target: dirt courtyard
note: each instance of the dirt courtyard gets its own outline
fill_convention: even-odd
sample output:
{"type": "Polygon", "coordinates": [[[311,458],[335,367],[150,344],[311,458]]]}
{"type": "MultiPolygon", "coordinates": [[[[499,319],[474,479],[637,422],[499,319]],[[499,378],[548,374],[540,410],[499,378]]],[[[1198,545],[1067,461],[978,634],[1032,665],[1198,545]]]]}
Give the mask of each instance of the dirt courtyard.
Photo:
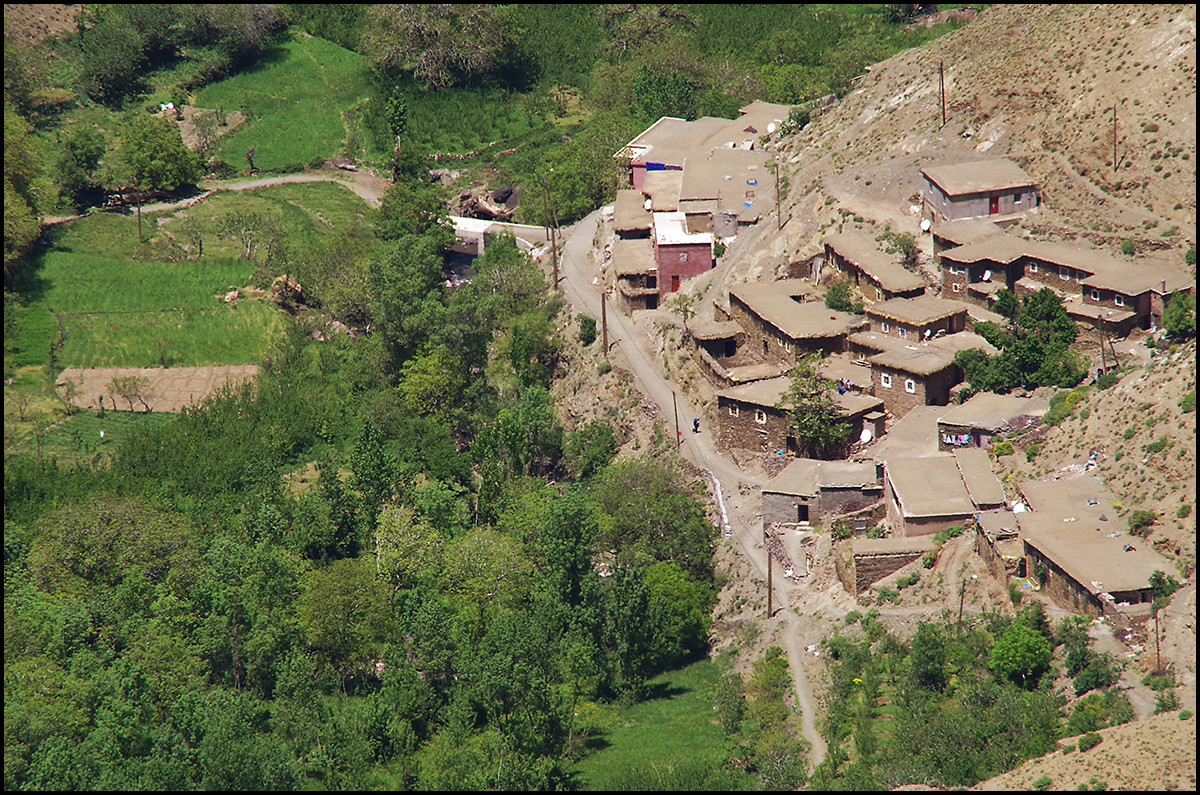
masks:
{"type": "Polygon", "coordinates": [[[86,409],[97,409],[102,399],[106,408],[114,410],[130,410],[129,400],[114,392],[111,386],[114,379],[131,377],[144,378],[141,396],[133,398],[133,409],[139,411],[147,410],[159,412],[180,412],[184,407],[196,404],[225,385],[254,379],[259,369],[258,364],[157,368],[114,367],[89,369],[69,368],[62,372],[56,382],[60,393],[67,382],[74,382],[77,388],[72,400],[73,405],[86,409]]]}

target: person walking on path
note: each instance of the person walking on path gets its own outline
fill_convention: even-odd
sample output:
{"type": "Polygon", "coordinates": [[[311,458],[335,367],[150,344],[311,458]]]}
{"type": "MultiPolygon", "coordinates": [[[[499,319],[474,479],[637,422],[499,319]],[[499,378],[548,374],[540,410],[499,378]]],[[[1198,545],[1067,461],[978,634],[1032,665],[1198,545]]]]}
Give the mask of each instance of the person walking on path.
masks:
{"type": "Polygon", "coordinates": [[[699,418],[694,418],[693,423],[693,433],[699,433],[699,428],[700,422],[699,418]]]}

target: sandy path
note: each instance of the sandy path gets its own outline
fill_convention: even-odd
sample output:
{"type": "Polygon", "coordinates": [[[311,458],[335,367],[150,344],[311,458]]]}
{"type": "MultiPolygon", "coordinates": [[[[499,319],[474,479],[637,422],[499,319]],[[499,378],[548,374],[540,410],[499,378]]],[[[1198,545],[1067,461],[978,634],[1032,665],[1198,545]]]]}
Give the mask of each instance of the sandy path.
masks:
{"type": "MultiPolygon", "coordinates": [[[[756,489],[747,498],[740,494],[739,484],[760,484],[716,448],[714,435],[710,432],[692,433],[686,429],[681,436],[680,455],[714,477],[729,523],[728,534],[759,576],[767,579],[767,554],[762,539],[762,523],[757,514],[756,489]]],[[[655,362],[652,337],[610,301],[606,311],[611,361],[633,373],[635,383],[645,397],[661,406],[670,425],[674,422],[673,409],[677,405],[680,427],[690,426],[692,418],[704,415],[675,382],[663,378],[655,362]]],[[[801,711],[801,733],[811,745],[810,766],[819,764],[826,755],[826,745],[816,728],[816,700],[804,668],[805,646],[817,642],[803,631],[807,625],[789,609],[796,586],[777,570],[773,582],[774,603],[780,607],[771,620],[783,637],[801,711]]],[[[597,279],[600,269],[593,248],[601,212],[596,211],[566,230],[561,267],[561,289],[576,311],[583,311],[597,318],[601,318],[601,288],[597,279]]]]}

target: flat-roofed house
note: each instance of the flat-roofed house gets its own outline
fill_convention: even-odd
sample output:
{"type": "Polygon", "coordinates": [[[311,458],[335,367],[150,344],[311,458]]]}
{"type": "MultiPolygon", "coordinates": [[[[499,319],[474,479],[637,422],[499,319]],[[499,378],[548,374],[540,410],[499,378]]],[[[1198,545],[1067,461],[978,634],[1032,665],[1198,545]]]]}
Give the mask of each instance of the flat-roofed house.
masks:
{"type": "Polygon", "coordinates": [[[967,301],[990,310],[1000,289],[1015,290],[1017,282],[1023,275],[1022,259],[1026,250],[1026,241],[1012,236],[1000,234],[987,236],[980,240],[942,251],[939,256],[942,279],[943,295],[949,298],[967,301]]]}
{"type": "Polygon", "coordinates": [[[912,298],[899,298],[878,302],[865,309],[872,331],[911,341],[925,341],[937,336],[962,332],[966,329],[967,309],[962,302],[943,299],[932,295],[923,295],[912,298]]]}
{"type": "Polygon", "coordinates": [[[915,458],[889,457],[885,465],[885,492],[887,503],[887,518],[893,529],[901,536],[910,536],[934,534],[973,519],[978,512],[999,507],[1004,501],[1003,488],[990,470],[990,462],[982,450],[915,458]],[[970,453],[981,453],[982,459],[970,453]]]}
{"type": "Polygon", "coordinates": [[[906,269],[896,257],[879,249],[873,239],[858,233],[846,232],[826,235],[823,239],[827,264],[841,272],[858,287],[866,302],[881,301],[896,298],[912,298],[925,293],[926,282],[920,275],[906,269]]]}
{"type": "Polygon", "coordinates": [[[1046,511],[1029,511],[1017,514],[1026,560],[1026,574],[1038,581],[1042,591],[1062,607],[1090,615],[1112,615],[1115,611],[1132,620],[1148,616],[1154,595],[1150,580],[1155,571],[1170,572],[1172,563],[1156,552],[1148,541],[1128,534],[1116,520],[1115,511],[1104,518],[1084,512],[1077,516],[1062,510],[1046,511]]]}
{"type": "Polygon", "coordinates": [[[652,226],[652,217],[647,197],[639,191],[626,189],[617,191],[614,207],[613,224],[614,231],[618,239],[649,239],[652,226]]]}
{"type": "Polygon", "coordinates": [[[993,216],[1000,216],[1029,212],[1038,206],[1039,200],[1037,183],[1015,163],[1005,158],[987,161],[928,167],[921,172],[924,181],[923,200],[928,217],[946,221],[993,216]]]}
{"type": "Polygon", "coordinates": [[[947,405],[950,398],[950,390],[964,380],[963,372],[954,362],[955,354],[962,350],[979,349],[992,356],[998,351],[981,337],[970,332],[961,332],[931,339],[928,343],[912,344],[891,348],[866,358],[872,369],[873,394],[882,399],[887,411],[894,416],[901,417],[918,405],[947,405]]]}
{"type": "Polygon", "coordinates": [[[709,151],[706,155],[688,158],[679,193],[679,210],[687,216],[690,229],[713,232],[717,236],[729,237],[737,235],[740,228],[756,223],[773,208],[775,200],[775,181],[772,154],[761,150],[718,148],[709,151]]]}
{"type": "Polygon", "coordinates": [[[763,522],[775,523],[826,524],[832,516],[853,514],[862,516],[864,523],[867,518],[862,512],[881,502],[883,490],[880,474],[873,462],[823,461],[800,458],[791,462],[762,489],[763,522]]]}
{"type": "Polygon", "coordinates": [[[939,450],[946,451],[969,447],[986,448],[994,436],[1036,424],[1048,410],[1049,402],[1047,398],[1029,398],[985,392],[981,392],[973,396],[964,403],[950,408],[938,420],[939,450]]]}
{"type": "Polygon", "coordinates": [[[705,273],[713,267],[713,237],[711,232],[691,232],[687,229],[686,216],[680,212],[668,213],[654,213],[653,235],[654,257],[657,268],[657,282],[660,296],[679,291],[682,279],[705,273]]]}
{"type": "Polygon", "coordinates": [[[826,355],[846,350],[848,333],[867,327],[866,321],[854,315],[829,309],[825,305],[812,285],[800,278],[766,282],[752,282],[734,286],[729,290],[729,315],[745,330],[747,343],[761,353],[766,361],[793,364],[800,358],[811,353],[826,355]]]}
{"type": "MultiPolygon", "coordinates": [[[[791,425],[791,406],[785,404],[784,397],[790,385],[790,378],[783,376],[731,387],[717,393],[718,430],[720,441],[724,447],[763,452],[773,451],[795,456],[802,451],[791,425]]],[[[847,448],[861,437],[867,415],[877,412],[882,407],[882,400],[868,395],[832,393],[830,397],[852,429],[847,448]]],[[[831,454],[845,454],[843,451],[827,451],[831,454]]]]}
{"type": "Polygon", "coordinates": [[[652,243],[649,239],[637,238],[626,239],[618,238],[613,243],[613,268],[616,279],[615,286],[615,294],[619,307],[627,313],[636,309],[654,309],[658,307],[659,297],[658,270],[652,243]]]}

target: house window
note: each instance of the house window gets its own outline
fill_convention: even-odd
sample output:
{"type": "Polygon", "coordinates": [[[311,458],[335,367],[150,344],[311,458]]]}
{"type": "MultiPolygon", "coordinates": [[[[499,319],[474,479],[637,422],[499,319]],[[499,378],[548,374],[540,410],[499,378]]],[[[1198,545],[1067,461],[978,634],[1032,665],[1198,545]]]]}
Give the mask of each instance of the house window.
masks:
{"type": "Polygon", "coordinates": [[[953,264],[949,264],[949,272],[952,274],[961,274],[965,271],[961,266],[953,264]]]}
{"type": "Polygon", "coordinates": [[[1030,263],[1029,265],[1029,269],[1031,273],[1037,273],[1038,271],[1038,267],[1036,263],[1030,263]]]}
{"type": "Polygon", "coordinates": [[[876,291],[877,300],[883,300],[884,298],[883,294],[881,290],[877,288],[876,291]]]}
{"type": "Polygon", "coordinates": [[[1013,193],[1013,202],[1019,205],[1022,201],[1022,193],[1013,193]]]}
{"type": "Polygon", "coordinates": [[[790,343],[784,341],[783,346],[786,352],[791,353],[792,351],[792,347],[790,343]]]}
{"type": "Polygon", "coordinates": [[[955,282],[952,286],[952,291],[956,293],[961,293],[962,289],[961,285],[955,282]]]}
{"type": "Polygon", "coordinates": [[[680,252],[679,257],[679,262],[684,262],[688,261],[688,252],[684,251],[685,252],[680,252]]]}
{"type": "Polygon", "coordinates": [[[1126,302],[1125,297],[1119,294],[1114,294],[1113,302],[1117,306],[1125,306],[1126,302]]]}
{"type": "Polygon", "coordinates": [[[735,405],[729,405],[728,410],[729,416],[734,417],[738,417],[740,412],[739,411],[739,406],[735,405]]]}
{"type": "Polygon", "coordinates": [[[1059,276],[1061,280],[1069,280],[1071,275],[1071,269],[1066,267],[1059,267],[1059,276]]]}
{"type": "Polygon", "coordinates": [[[1091,299],[1095,301],[1100,301],[1100,291],[1097,289],[1091,289],[1091,299]]]}
{"type": "Polygon", "coordinates": [[[911,379],[906,379],[904,387],[906,392],[911,394],[915,394],[915,381],[911,379]]]}
{"type": "Polygon", "coordinates": [[[889,332],[890,328],[890,324],[885,321],[881,321],[881,331],[885,333],[889,332]]]}
{"type": "Polygon", "coordinates": [[[767,420],[767,416],[766,412],[762,410],[756,409],[755,412],[755,422],[761,424],[765,424],[767,420]]]}
{"type": "Polygon", "coordinates": [[[906,333],[906,329],[902,327],[901,327],[899,328],[898,329],[898,334],[900,338],[906,338],[907,334],[906,333]]]}
{"type": "Polygon", "coordinates": [[[881,375],[881,385],[885,388],[891,388],[892,384],[892,379],[890,374],[885,373],[881,375]]]}

